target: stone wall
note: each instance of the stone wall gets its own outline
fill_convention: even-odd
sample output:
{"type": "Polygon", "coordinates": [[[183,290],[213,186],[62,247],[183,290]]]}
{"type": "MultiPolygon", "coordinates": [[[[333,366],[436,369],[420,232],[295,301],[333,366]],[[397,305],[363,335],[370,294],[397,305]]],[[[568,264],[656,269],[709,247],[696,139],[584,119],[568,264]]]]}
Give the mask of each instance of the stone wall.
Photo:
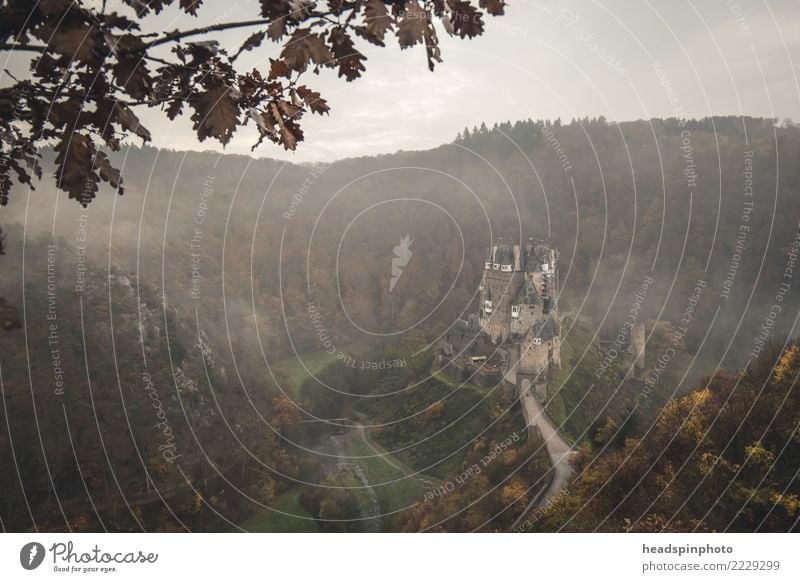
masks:
{"type": "Polygon", "coordinates": [[[459,382],[467,382],[485,387],[492,387],[496,386],[502,381],[503,375],[501,370],[489,371],[475,366],[463,360],[450,359],[441,354],[440,359],[444,373],[451,378],[459,382]]]}

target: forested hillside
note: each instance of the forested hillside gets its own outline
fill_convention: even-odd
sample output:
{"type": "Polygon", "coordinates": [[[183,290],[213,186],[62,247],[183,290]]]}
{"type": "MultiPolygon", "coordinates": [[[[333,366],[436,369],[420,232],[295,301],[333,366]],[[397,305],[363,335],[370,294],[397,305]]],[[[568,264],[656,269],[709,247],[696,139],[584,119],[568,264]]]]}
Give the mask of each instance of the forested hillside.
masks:
{"type": "MultiPolygon", "coordinates": [[[[215,531],[232,527],[304,477],[317,479],[316,467],[296,454],[305,437],[297,412],[274,386],[263,380],[256,389],[245,393],[226,359],[211,348],[206,330],[184,319],[148,285],[114,266],[82,261],[68,240],[39,238],[25,239],[25,262],[11,263],[0,285],[0,293],[21,310],[25,330],[4,334],[1,363],[3,412],[0,436],[0,515],[6,530],[84,531],[111,530],[215,531]],[[91,274],[83,284],[80,264],[91,274]]],[[[11,228],[6,258],[22,257],[22,230],[11,228]]]]}
{"type": "Polygon", "coordinates": [[[593,443],[584,444],[578,459],[579,475],[566,494],[559,496],[548,510],[532,517],[527,527],[536,531],[797,531],[800,520],[800,484],[797,479],[800,456],[798,421],[800,414],[797,381],[800,374],[800,347],[795,341],[782,351],[760,359],[752,368],[734,373],[719,370],[701,381],[689,394],[669,402],[652,425],[640,431],[636,438],[612,439],[618,428],[610,420],[593,443]]]}
{"type": "Polygon", "coordinates": [[[766,515],[765,528],[787,528],[796,512],[790,478],[766,461],[783,457],[777,444],[792,442],[790,374],[765,373],[792,334],[800,302],[793,271],[800,242],[800,128],[772,120],[728,117],[685,121],[528,121],[464,130],[453,143],[430,150],[303,165],[240,156],[130,148],[115,157],[127,184],[124,196],[100,195],[86,210],[42,182],[34,192],[19,191],[0,215],[6,238],[0,294],[19,311],[24,328],[3,333],[0,359],[5,407],[0,435],[1,514],[6,529],[65,529],[67,516],[75,529],[235,529],[252,517],[265,530],[286,526],[286,512],[294,529],[377,527],[371,508],[398,495],[384,529],[508,529],[548,467],[537,442],[518,442],[495,468],[457,493],[413,509],[433,481],[446,483],[520,423],[519,407],[500,393],[450,385],[439,372],[432,348],[458,318],[474,312],[486,245],[491,241],[549,238],[560,253],[563,364],[548,389],[546,408],[566,436],[582,448],[580,479],[536,527],[558,529],[653,527],[663,518],[673,527],[746,529],[766,515]],[[608,359],[607,344],[631,318],[646,325],[646,368],[635,376],[623,357],[608,359]],[[763,476],[770,485],[737,515],[704,516],[710,481],[738,476],[723,502],[736,507],[763,476]],[[360,464],[369,482],[403,483],[403,491],[363,485],[359,471],[331,461],[343,451],[348,458],[376,457],[377,449],[395,463],[360,464]],[[788,416],[779,429],[766,418],[781,393],[788,416]],[[476,501],[476,512],[447,519],[454,505],[476,501]],[[666,443],[687,430],[698,451],[666,443]],[[398,273],[393,262],[404,239],[410,252],[398,273]],[[696,486],[697,495],[672,494],[673,488],[696,486]],[[697,383],[703,374],[714,374],[709,387],[697,383]],[[49,338],[56,324],[57,355],[49,338]],[[495,493],[478,501],[484,485],[495,493]],[[621,500],[622,489],[642,492],[621,500]],[[762,416],[747,415],[753,401],[762,416]],[[759,380],[773,388],[759,394],[759,380]],[[700,437],[710,428],[713,444],[700,437]]]}
{"type": "MultiPolygon", "coordinates": [[[[424,325],[441,330],[470,305],[481,272],[483,246],[492,238],[550,237],[561,251],[562,308],[613,328],[624,318],[643,277],[652,273],[656,283],[643,304],[642,318],[680,320],[698,278],[709,284],[685,339],[693,350],[703,341],[718,356],[733,342],[722,365],[745,362],[751,347],[752,333],[729,334],[728,329],[755,330],[767,314],[753,307],[774,299],[798,225],[795,200],[800,184],[796,160],[800,154],[800,130],[761,119],[711,118],[682,124],[675,120],[610,124],[601,119],[570,123],[522,122],[470,133],[453,144],[427,151],[345,160],[332,165],[300,166],[238,156],[131,149],[123,158],[128,189],[123,197],[102,196],[86,210],[65,199],[52,208],[52,195],[43,188],[30,195],[39,209],[27,213],[28,233],[52,228],[56,211],[55,231],[74,241],[80,215],[88,216],[88,244],[103,258],[110,244],[115,263],[136,269],[192,315],[196,305],[207,326],[240,328],[249,335],[241,350],[260,341],[272,356],[317,348],[318,341],[306,309],[311,296],[340,341],[359,339],[367,332],[396,332],[428,315],[424,325]],[[395,292],[388,293],[392,248],[408,233],[414,254],[395,292]],[[717,325],[704,337],[718,305],[717,325]],[[736,251],[741,225],[749,228],[736,251]],[[735,275],[728,277],[735,256],[735,275]]],[[[3,222],[25,221],[24,195],[4,212],[3,222]]],[[[771,331],[777,340],[792,324],[780,316],[771,331]]],[[[797,307],[796,294],[788,294],[789,307],[797,307]]]]}

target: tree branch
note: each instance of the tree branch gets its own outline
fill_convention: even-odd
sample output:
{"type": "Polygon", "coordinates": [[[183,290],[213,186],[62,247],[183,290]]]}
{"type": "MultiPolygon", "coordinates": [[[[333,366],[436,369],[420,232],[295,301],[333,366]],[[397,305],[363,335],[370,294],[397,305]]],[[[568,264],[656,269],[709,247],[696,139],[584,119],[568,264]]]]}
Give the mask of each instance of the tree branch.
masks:
{"type": "Polygon", "coordinates": [[[164,36],[144,44],[145,49],[183,39],[187,37],[235,28],[272,24],[270,19],[256,19],[254,20],[243,21],[228,23],[223,23],[182,31],[175,31],[164,36]]]}
{"type": "Polygon", "coordinates": [[[13,44],[2,43],[4,44],[0,44],[0,50],[5,51],[5,50],[12,51],[23,51],[42,52],[46,51],[48,47],[44,45],[13,44]]]}
{"type": "MultiPolygon", "coordinates": [[[[144,44],[142,48],[147,49],[165,44],[171,42],[178,41],[184,38],[231,29],[254,26],[269,25],[274,21],[270,19],[254,19],[252,20],[242,21],[227,23],[222,23],[181,31],[176,30],[161,37],[144,44]]],[[[8,44],[4,43],[0,45],[0,50],[44,52],[49,48],[45,45],[8,44]]],[[[314,14],[315,17],[326,20],[331,23],[336,24],[336,22],[329,19],[330,14],[314,14]]]]}
{"type": "MultiPolygon", "coordinates": [[[[182,31],[175,31],[144,44],[142,48],[146,49],[182,39],[188,37],[236,28],[271,24],[272,21],[268,19],[256,19],[254,20],[243,21],[228,23],[223,23],[182,31]]],[[[48,48],[46,45],[38,45],[16,44],[4,43],[0,45],[0,50],[45,52],[48,48]]]]}
{"type": "MultiPolygon", "coordinates": [[[[191,36],[237,28],[265,25],[269,25],[276,21],[272,19],[262,19],[251,20],[216,24],[183,31],[175,31],[155,40],[145,43],[144,48],[149,48],[175,41],[191,36]]],[[[312,19],[326,20],[334,25],[339,23],[330,19],[331,14],[327,12],[317,12],[309,15],[305,20],[314,20],[312,19]]]]}

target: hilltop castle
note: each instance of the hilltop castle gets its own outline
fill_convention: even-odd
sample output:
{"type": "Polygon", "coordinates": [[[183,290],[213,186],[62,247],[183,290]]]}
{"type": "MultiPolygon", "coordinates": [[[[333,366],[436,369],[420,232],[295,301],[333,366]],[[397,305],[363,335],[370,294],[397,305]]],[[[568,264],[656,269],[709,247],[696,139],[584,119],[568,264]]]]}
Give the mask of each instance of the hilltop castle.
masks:
{"type": "Polygon", "coordinates": [[[485,253],[483,274],[479,289],[479,313],[467,321],[459,320],[444,345],[443,356],[449,359],[450,371],[458,371],[459,379],[480,380],[493,371],[492,380],[496,379],[498,369],[510,372],[515,382],[527,378],[537,389],[537,396],[543,396],[550,364],[560,368],[560,332],[557,301],[559,288],[557,251],[545,242],[529,240],[525,245],[501,242],[489,246],[485,253]]]}
{"type": "Polygon", "coordinates": [[[557,305],[558,283],[557,251],[542,242],[536,243],[531,240],[524,246],[501,242],[486,248],[483,279],[479,288],[480,294],[479,324],[481,328],[491,339],[492,343],[517,344],[519,361],[516,373],[538,375],[546,371],[550,361],[560,368],[560,334],[557,305]]]}

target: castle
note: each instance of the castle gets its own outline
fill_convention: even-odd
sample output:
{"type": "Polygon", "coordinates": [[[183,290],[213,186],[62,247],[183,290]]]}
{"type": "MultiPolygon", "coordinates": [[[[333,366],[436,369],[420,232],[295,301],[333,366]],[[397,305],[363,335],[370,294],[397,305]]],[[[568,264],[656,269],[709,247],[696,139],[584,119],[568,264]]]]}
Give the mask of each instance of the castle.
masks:
{"type": "MultiPolygon", "coordinates": [[[[530,239],[526,245],[499,242],[487,248],[485,257],[483,278],[480,288],[479,321],[481,329],[490,337],[493,344],[503,343],[512,347],[516,344],[518,361],[517,374],[541,375],[546,372],[550,361],[560,368],[560,333],[557,304],[558,284],[558,256],[556,250],[541,242],[535,243],[530,239]]],[[[513,357],[508,363],[513,364],[513,357]]]]}
{"type": "Polygon", "coordinates": [[[525,245],[500,241],[486,249],[482,279],[479,288],[479,308],[477,316],[471,316],[468,321],[459,320],[444,347],[444,357],[451,359],[451,366],[460,370],[459,379],[465,379],[464,364],[470,364],[477,369],[477,373],[468,374],[470,378],[480,377],[487,367],[491,370],[502,367],[515,383],[525,378],[536,388],[537,395],[543,400],[550,363],[560,368],[560,332],[557,301],[559,288],[557,251],[545,242],[529,240],[525,245]]]}

